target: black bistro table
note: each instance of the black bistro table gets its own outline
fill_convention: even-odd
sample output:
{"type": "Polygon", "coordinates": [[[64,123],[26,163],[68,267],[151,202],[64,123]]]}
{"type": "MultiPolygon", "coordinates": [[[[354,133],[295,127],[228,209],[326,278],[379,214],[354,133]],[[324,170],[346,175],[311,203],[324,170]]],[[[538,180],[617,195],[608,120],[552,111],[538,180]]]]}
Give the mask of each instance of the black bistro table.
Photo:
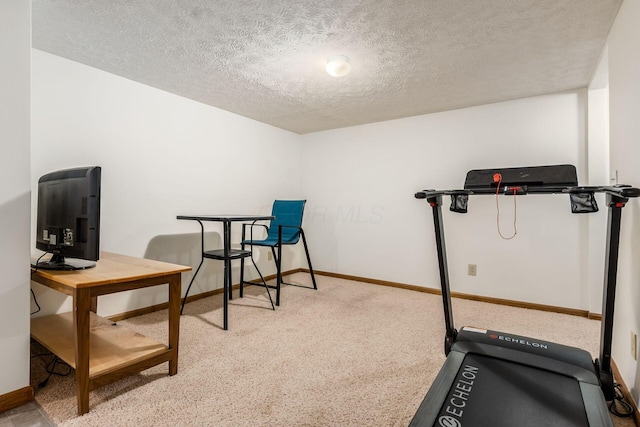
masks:
{"type": "Polygon", "coordinates": [[[232,260],[251,256],[251,251],[236,249],[231,249],[231,224],[234,222],[252,222],[264,220],[273,220],[275,217],[271,215],[251,215],[231,214],[229,215],[181,215],[177,216],[177,220],[191,220],[196,221],[200,224],[201,230],[201,261],[192,278],[185,294],[180,313],[182,314],[189,290],[205,258],[220,260],[224,262],[223,314],[223,329],[228,330],[228,302],[231,297],[232,276],[231,263],[232,260]],[[223,225],[223,248],[205,251],[204,244],[204,227],[203,222],[221,222],[223,225]]]}

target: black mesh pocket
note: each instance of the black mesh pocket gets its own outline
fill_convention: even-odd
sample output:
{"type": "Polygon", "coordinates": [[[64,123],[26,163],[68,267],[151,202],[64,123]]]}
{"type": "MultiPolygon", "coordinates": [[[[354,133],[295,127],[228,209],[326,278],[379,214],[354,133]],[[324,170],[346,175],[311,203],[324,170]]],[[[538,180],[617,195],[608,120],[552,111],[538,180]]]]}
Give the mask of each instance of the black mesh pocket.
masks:
{"type": "Polygon", "coordinates": [[[589,213],[596,212],[599,210],[596,202],[594,192],[571,192],[570,195],[571,207],[572,213],[589,213]]]}
{"type": "Polygon", "coordinates": [[[450,211],[461,213],[467,213],[468,199],[468,194],[451,194],[451,200],[450,211]]]}

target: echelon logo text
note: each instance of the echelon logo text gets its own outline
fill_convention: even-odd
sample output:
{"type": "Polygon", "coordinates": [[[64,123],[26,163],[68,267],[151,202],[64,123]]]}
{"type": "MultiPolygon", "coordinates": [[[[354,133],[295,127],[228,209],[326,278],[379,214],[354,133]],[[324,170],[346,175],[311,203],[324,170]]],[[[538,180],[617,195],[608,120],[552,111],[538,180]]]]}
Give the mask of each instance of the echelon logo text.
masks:
{"type": "Polygon", "coordinates": [[[461,427],[461,423],[458,420],[451,416],[441,416],[439,419],[439,425],[442,427],[461,427]]]}
{"type": "Polygon", "coordinates": [[[548,344],[540,343],[526,339],[518,337],[514,337],[502,335],[492,334],[488,336],[492,339],[497,339],[503,341],[521,345],[544,349],[548,349],[548,344]]]}
{"type": "Polygon", "coordinates": [[[469,399],[478,374],[479,368],[469,365],[465,365],[458,377],[456,384],[451,388],[448,396],[448,400],[440,413],[438,421],[440,427],[462,427],[462,422],[464,411],[469,399]]]}

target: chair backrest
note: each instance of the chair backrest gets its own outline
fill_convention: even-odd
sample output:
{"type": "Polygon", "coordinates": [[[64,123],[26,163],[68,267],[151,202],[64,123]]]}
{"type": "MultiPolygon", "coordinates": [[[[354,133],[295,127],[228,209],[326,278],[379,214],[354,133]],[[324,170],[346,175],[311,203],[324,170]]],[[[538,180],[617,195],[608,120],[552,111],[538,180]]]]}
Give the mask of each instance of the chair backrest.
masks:
{"type": "MultiPolygon", "coordinates": [[[[306,200],[275,200],[273,204],[272,215],[276,217],[271,222],[269,228],[268,239],[277,241],[279,225],[288,226],[301,227],[304,208],[306,200]]],[[[293,244],[297,243],[300,237],[300,233],[299,229],[290,227],[282,227],[282,244],[293,244]]]]}

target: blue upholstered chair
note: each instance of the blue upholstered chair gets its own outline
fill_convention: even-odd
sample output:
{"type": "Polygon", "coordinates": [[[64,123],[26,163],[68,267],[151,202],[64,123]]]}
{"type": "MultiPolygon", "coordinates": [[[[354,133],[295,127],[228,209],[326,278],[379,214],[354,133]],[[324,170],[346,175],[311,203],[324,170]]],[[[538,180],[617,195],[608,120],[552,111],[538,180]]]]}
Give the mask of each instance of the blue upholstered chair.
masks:
{"type": "MultiPolygon", "coordinates": [[[[245,246],[259,246],[272,248],[271,249],[276,267],[277,277],[275,289],[276,289],[276,305],[280,305],[280,287],[282,283],[295,286],[301,286],[296,284],[288,283],[283,282],[281,266],[283,245],[296,245],[301,237],[304,248],[313,285],[313,289],[317,289],[317,285],[312,267],[305,235],[301,225],[306,200],[276,200],[273,205],[272,214],[275,218],[268,226],[263,224],[244,224],[242,236],[242,248],[244,251],[245,246]],[[253,227],[261,226],[266,228],[267,232],[266,238],[259,240],[253,239],[253,227]],[[247,240],[246,228],[250,226],[250,235],[247,240]]],[[[264,286],[262,283],[256,283],[244,280],[244,259],[242,259],[240,273],[240,297],[243,297],[243,286],[246,284],[257,284],[264,286]]]]}

